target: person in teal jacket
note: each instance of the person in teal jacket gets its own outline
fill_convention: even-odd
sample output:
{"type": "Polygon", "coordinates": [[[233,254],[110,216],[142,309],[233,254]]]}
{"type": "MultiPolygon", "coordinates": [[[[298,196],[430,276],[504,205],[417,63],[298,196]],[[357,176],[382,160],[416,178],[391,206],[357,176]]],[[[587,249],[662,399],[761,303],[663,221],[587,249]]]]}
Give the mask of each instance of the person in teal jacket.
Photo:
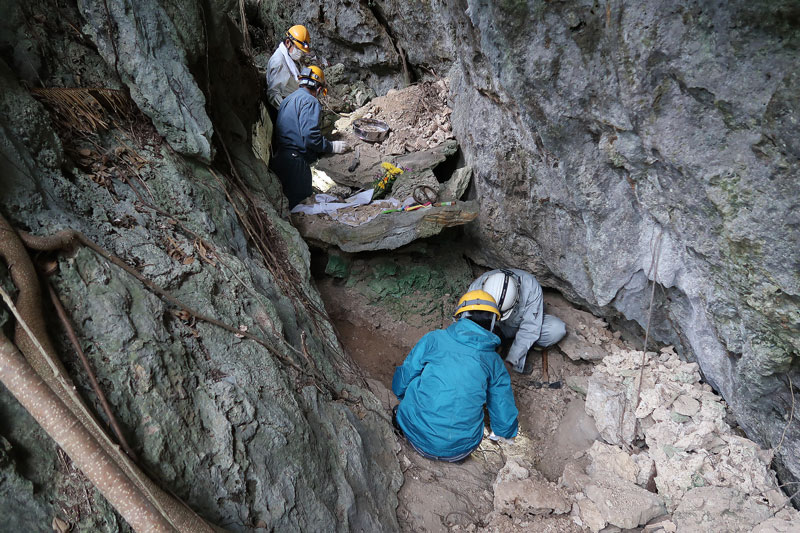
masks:
{"type": "Polygon", "coordinates": [[[510,439],[516,436],[518,429],[518,411],[516,407],[509,374],[495,350],[500,343],[500,338],[491,331],[500,315],[494,299],[484,290],[467,292],[460,300],[454,316],[458,320],[446,329],[429,332],[417,343],[393,376],[392,389],[400,401],[395,411],[394,423],[418,453],[427,458],[459,463],[480,445],[484,431],[484,404],[488,410],[492,430],[497,436],[510,439]]]}

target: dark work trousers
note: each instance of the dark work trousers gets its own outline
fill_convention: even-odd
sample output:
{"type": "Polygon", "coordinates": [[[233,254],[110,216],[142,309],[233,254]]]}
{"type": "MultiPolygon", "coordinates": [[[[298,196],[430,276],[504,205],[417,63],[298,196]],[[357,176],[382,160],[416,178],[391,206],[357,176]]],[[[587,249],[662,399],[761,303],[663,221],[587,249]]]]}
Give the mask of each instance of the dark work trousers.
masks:
{"type": "Polygon", "coordinates": [[[283,149],[279,149],[272,159],[270,165],[271,169],[276,173],[280,180],[285,194],[288,199],[290,210],[312,194],[312,185],[311,170],[309,165],[305,160],[302,155],[295,151],[283,149]]]}

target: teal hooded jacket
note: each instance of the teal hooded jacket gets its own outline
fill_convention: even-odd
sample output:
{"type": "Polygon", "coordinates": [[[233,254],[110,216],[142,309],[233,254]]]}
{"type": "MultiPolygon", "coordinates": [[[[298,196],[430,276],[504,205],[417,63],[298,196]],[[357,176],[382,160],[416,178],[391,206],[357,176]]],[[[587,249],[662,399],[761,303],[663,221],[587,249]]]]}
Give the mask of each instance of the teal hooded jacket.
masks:
{"type": "Polygon", "coordinates": [[[422,337],[393,375],[392,390],[400,401],[397,411],[397,421],[407,438],[422,451],[440,457],[454,457],[474,449],[483,439],[484,417],[483,406],[487,405],[492,429],[497,436],[508,438],[516,436],[518,428],[518,411],[515,405],[509,374],[495,349],[500,343],[499,337],[467,318],[462,318],[444,330],[433,331],[422,337]]]}

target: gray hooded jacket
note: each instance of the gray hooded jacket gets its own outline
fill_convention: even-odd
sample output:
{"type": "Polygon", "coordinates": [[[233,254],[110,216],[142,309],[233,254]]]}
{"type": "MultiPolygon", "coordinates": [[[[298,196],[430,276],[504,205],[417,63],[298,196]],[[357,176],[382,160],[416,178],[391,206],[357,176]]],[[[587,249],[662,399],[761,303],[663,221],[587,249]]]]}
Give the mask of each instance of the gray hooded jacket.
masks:
{"type": "MultiPolygon", "coordinates": [[[[543,295],[541,287],[535,277],[526,271],[515,269],[509,269],[519,277],[520,281],[519,300],[507,319],[498,323],[501,332],[508,338],[515,337],[505,361],[517,366],[525,358],[529,350],[540,338],[543,320],[543,295]]],[[[484,281],[492,274],[499,270],[492,270],[480,276],[470,285],[469,290],[482,290],[484,281]]]]}
{"type": "Polygon", "coordinates": [[[285,48],[285,44],[281,43],[271,57],[268,63],[266,76],[268,101],[275,109],[278,109],[283,100],[299,88],[299,82],[291,71],[281,50],[281,47],[285,48]]]}

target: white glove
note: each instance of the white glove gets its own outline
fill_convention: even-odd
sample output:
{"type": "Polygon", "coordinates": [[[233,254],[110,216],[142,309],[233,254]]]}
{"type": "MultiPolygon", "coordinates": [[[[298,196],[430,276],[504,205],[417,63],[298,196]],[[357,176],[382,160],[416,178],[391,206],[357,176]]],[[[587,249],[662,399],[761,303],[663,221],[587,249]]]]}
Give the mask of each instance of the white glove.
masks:
{"type": "Polygon", "coordinates": [[[333,153],[338,154],[340,154],[346,152],[349,148],[348,144],[344,141],[333,141],[331,142],[333,150],[333,153]]]}

